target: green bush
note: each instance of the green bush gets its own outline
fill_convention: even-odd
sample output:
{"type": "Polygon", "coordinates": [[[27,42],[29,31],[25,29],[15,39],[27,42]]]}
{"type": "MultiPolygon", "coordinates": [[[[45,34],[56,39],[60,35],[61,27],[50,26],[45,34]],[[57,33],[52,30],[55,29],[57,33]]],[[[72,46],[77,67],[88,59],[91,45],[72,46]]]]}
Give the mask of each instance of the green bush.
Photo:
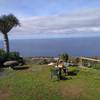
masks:
{"type": "Polygon", "coordinates": [[[7,53],[3,50],[0,50],[0,66],[2,66],[5,61],[8,61],[15,60],[22,64],[24,64],[23,58],[21,57],[20,56],[18,52],[11,52],[7,53]]]}
{"type": "Polygon", "coordinates": [[[20,57],[18,52],[8,52],[10,53],[6,53],[7,57],[8,62],[10,60],[18,60],[19,58],[20,57]]]}
{"type": "Polygon", "coordinates": [[[0,51],[0,66],[4,65],[3,64],[6,60],[6,54],[1,48],[0,51]]]}
{"type": "Polygon", "coordinates": [[[60,55],[59,58],[66,62],[68,61],[68,54],[66,53],[64,53],[60,55]]]}

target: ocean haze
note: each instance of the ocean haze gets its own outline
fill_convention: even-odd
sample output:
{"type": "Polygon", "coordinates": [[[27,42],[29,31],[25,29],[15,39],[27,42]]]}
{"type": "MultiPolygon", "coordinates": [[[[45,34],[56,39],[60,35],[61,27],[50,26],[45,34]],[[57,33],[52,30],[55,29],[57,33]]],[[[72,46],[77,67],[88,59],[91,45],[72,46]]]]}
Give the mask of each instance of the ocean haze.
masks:
{"type": "MultiPolygon", "coordinates": [[[[11,51],[16,51],[20,52],[21,55],[25,57],[40,56],[57,56],[62,53],[67,53],[72,56],[100,56],[100,37],[95,37],[89,38],[90,37],[86,38],[63,38],[47,39],[25,39],[10,40],[10,47],[11,51]]],[[[0,48],[3,48],[3,41],[0,41],[0,48]]]]}

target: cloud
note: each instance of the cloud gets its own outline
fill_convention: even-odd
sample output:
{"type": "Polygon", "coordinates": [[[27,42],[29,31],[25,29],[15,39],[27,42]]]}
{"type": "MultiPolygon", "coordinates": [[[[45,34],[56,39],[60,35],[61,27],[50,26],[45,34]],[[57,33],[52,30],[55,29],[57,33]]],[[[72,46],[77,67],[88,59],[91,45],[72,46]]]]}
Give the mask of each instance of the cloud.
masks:
{"type": "MultiPolygon", "coordinates": [[[[92,34],[96,35],[96,33],[98,33],[100,32],[100,8],[96,8],[98,9],[93,9],[85,11],[73,13],[74,14],[65,15],[67,14],[62,15],[48,16],[41,17],[35,16],[36,17],[26,18],[24,20],[24,18],[20,20],[21,24],[21,27],[16,27],[18,28],[13,29],[11,33],[14,33],[17,35],[29,35],[36,36],[34,35],[40,36],[44,35],[45,37],[45,35],[50,36],[52,35],[52,37],[56,35],[55,34],[60,37],[61,36],[66,36],[67,38],[68,34],[71,34],[75,36],[75,35],[79,35],[82,34],[82,36],[87,36],[87,32],[88,33],[91,33],[89,34],[88,35],[92,36],[92,34]]],[[[98,35],[100,36],[99,34],[97,34],[98,35]]],[[[11,35],[13,34],[9,34],[11,35]]]]}

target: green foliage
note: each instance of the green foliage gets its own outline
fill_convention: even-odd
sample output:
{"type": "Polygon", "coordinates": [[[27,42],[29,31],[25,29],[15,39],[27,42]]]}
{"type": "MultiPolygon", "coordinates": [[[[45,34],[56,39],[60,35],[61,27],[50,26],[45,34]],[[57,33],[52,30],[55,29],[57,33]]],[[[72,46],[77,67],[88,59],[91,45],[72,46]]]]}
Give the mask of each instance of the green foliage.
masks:
{"type": "Polygon", "coordinates": [[[95,68],[94,69],[100,70],[100,64],[98,62],[97,64],[93,64],[89,67],[91,68],[95,68]]]}
{"type": "Polygon", "coordinates": [[[68,54],[66,53],[62,54],[58,57],[61,59],[66,62],[68,61],[68,54]]]}
{"type": "Polygon", "coordinates": [[[22,56],[21,58],[18,52],[11,52],[7,53],[3,50],[0,50],[0,65],[4,65],[2,64],[6,61],[14,60],[18,61],[18,62],[23,64],[24,62],[22,56]]]}
{"type": "Polygon", "coordinates": [[[74,76],[78,74],[79,73],[79,69],[75,67],[70,67],[70,69],[68,71],[68,75],[74,76]]]}
{"type": "Polygon", "coordinates": [[[3,49],[0,49],[0,55],[3,55],[5,52],[3,49]]]}
{"type": "Polygon", "coordinates": [[[19,53],[17,52],[10,52],[5,54],[7,54],[7,58],[8,62],[10,60],[18,60],[19,58],[19,53]]]}
{"type": "Polygon", "coordinates": [[[1,48],[0,51],[0,65],[1,67],[6,60],[6,55],[5,50],[4,52],[1,48]]]}
{"type": "Polygon", "coordinates": [[[0,18],[0,31],[4,34],[8,33],[12,28],[18,26],[16,25],[20,25],[19,20],[12,14],[8,14],[10,15],[2,15],[0,18]]]}
{"type": "Polygon", "coordinates": [[[18,26],[16,25],[20,25],[19,20],[12,14],[8,14],[10,15],[2,15],[0,18],[0,32],[3,34],[4,38],[4,50],[7,52],[9,52],[9,43],[8,34],[7,34],[12,28],[18,26]]]}

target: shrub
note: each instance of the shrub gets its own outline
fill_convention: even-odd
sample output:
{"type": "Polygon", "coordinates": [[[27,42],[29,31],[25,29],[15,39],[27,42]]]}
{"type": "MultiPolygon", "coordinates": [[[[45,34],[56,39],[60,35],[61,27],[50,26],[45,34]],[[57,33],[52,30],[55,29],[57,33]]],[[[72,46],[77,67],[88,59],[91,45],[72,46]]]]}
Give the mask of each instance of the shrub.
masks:
{"type": "Polygon", "coordinates": [[[5,61],[8,61],[15,60],[22,64],[24,64],[23,58],[19,56],[21,55],[17,52],[11,52],[7,53],[3,50],[0,50],[0,66],[2,66],[5,61]]]}
{"type": "Polygon", "coordinates": [[[62,54],[58,57],[61,59],[66,62],[68,61],[68,54],[66,53],[62,54]]]}
{"type": "Polygon", "coordinates": [[[7,57],[8,62],[10,60],[18,60],[19,58],[20,57],[18,52],[8,52],[10,53],[6,53],[7,57]]]}
{"type": "Polygon", "coordinates": [[[80,58],[78,56],[76,59],[75,57],[74,64],[76,64],[77,66],[80,65],[80,58]]]}
{"type": "Polygon", "coordinates": [[[5,61],[6,57],[6,53],[1,49],[0,50],[0,66],[2,66],[5,61]]]}

